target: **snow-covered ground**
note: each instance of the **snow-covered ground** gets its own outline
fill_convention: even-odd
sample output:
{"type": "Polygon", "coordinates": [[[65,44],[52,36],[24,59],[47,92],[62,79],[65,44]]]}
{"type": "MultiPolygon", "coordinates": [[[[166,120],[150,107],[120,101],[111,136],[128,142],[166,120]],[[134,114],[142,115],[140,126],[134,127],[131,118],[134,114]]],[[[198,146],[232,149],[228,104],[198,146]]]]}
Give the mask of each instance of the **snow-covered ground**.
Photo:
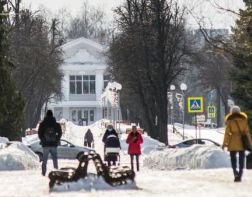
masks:
{"type": "MultiPolygon", "coordinates": [[[[209,166],[214,167],[226,167],[222,166],[224,159],[228,164],[228,160],[223,156],[224,152],[222,150],[211,147],[202,147],[197,145],[189,148],[179,150],[175,149],[162,151],[151,152],[161,145],[158,141],[152,139],[144,135],[145,142],[142,147],[144,153],[141,157],[141,163],[140,172],[136,173],[135,183],[129,183],[128,185],[117,187],[112,187],[105,183],[103,179],[99,178],[91,174],[85,179],[75,183],[65,184],[55,187],[50,194],[48,186],[49,178],[41,176],[41,171],[39,167],[31,170],[7,171],[0,171],[0,196],[18,196],[23,197],[36,196],[40,197],[49,196],[61,197],[68,196],[98,196],[109,197],[113,195],[118,196],[181,196],[192,197],[196,196],[209,197],[222,197],[227,195],[230,197],[247,197],[251,196],[252,190],[251,184],[252,180],[252,171],[245,170],[244,175],[243,182],[238,184],[233,182],[232,170],[229,168],[216,168],[204,170],[198,168],[209,166]],[[200,158],[200,162],[193,169],[185,164],[196,155],[200,158]],[[167,163],[159,164],[161,167],[157,168],[157,164],[154,169],[151,161],[145,160],[151,157],[155,159],[160,158],[167,163]],[[175,165],[183,165],[175,169],[187,169],[185,170],[173,170],[175,165]],[[210,164],[205,163],[201,163],[204,159],[210,161],[210,164]],[[162,168],[163,164],[166,167],[172,163],[171,168],[162,168]],[[211,163],[216,161],[215,166],[211,163]],[[158,169],[167,169],[161,171],[158,169]]],[[[85,133],[89,127],[94,134],[95,140],[95,148],[98,153],[103,154],[103,144],[101,140],[105,129],[102,120],[90,126],[77,126],[70,122],[67,122],[67,131],[64,137],[75,144],[79,145],[83,145],[83,139],[85,133]]],[[[121,135],[122,148],[121,157],[121,165],[129,165],[129,157],[127,154],[127,146],[125,143],[126,134],[121,135]]],[[[59,160],[59,167],[73,166],[77,166],[78,162],[71,160],[59,160]]],[[[174,133],[169,132],[169,141],[175,143],[181,141],[181,136],[174,133]]],[[[190,128],[186,128],[185,131],[189,138],[193,131],[190,131],[190,128]]],[[[48,171],[52,170],[52,162],[50,159],[48,165],[48,171]]],[[[33,136],[25,142],[33,141],[36,136],[33,136]]],[[[0,153],[8,149],[6,148],[1,148],[0,153]]],[[[92,172],[92,164],[89,171],[92,172]]],[[[121,125],[122,128],[127,126],[121,125]]]]}
{"type": "Polygon", "coordinates": [[[118,188],[113,188],[106,185],[100,180],[96,180],[95,184],[91,181],[88,186],[79,187],[81,183],[73,185],[74,189],[70,187],[67,191],[67,186],[59,191],[56,191],[49,193],[48,184],[48,178],[41,176],[40,171],[36,170],[22,171],[0,171],[0,180],[1,184],[0,197],[48,197],[46,196],[54,197],[95,197],[99,196],[106,197],[116,196],[125,197],[129,196],[146,197],[165,197],[169,196],[176,197],[221,197],[225,196],[232,197],[251,197],[252,189],[251,185],[252,179],[252,171],[245,171],[244,177],[242,183],[234,183],[232,173],[230,169],[192,170],[162,171],[142,168],[140,172],[138,172],[135,180],[136,184],[135,188],[130,184],[131,188],[124,187],[118,188]]]}

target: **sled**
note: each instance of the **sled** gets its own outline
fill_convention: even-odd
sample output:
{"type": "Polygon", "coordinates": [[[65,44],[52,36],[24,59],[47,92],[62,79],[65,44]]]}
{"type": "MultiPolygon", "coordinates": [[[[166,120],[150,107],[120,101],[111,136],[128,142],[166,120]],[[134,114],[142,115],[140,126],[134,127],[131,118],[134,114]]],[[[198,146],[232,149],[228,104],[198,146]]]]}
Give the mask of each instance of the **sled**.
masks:
{"type": "Polygon", "coordinates": [[[109,167],[104,164],[99,154],[98,154],[94,152],[90,152],[89,154],[84,154],[80,157],[79,164],[77,168],[62,168],[59,170],[51,171],[48,176],[50,180],[49,182],[49,186],[50,190],[54,187],[55,183],[57,185],[61,185],[62,183],[69,182],[77,181],[82,178],[85,178],[87,175],[87,170],[89,162],[91,159],[93,161],[97,172],[97,176],[102,176],[106,182],[112,186],[116,186],[126,184],[128,180],[134,181],[135,175],[134,171],[132,170],[127,166],[109,167]]]}

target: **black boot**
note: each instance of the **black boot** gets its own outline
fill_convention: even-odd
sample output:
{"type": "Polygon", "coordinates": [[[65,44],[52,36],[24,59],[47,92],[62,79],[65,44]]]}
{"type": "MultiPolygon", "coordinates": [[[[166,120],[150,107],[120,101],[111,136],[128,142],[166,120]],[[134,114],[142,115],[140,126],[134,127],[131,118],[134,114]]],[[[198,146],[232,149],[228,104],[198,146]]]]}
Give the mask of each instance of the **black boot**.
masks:
{"type": "Polygon", "coordinates": [[[237,170],[232,171],[234,172],[234,182],[239,182],[240,179],[239,174],[237,170]]]}

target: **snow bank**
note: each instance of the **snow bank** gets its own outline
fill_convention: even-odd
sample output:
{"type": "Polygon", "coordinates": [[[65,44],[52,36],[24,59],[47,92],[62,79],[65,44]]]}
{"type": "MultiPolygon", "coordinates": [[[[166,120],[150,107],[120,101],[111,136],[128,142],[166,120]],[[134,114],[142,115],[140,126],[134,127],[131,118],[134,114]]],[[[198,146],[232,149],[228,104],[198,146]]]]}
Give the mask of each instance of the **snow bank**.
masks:
{"type": "Polygon", "coordinates": [[[8,138],[4,137],[0,137],[0,143],[8,143],[9,142],[8,138]]]}
{"type": "Polygon", "coordinates": [[[4,137],[0,137],[0,149],[2,149],[6,147],[8,142],[9,142],[8,138],[4,137]]]}
{"type": "Polygon", "coordinates": [[[97,175],[93,174],[89,174],[86,178],[82,179],[81,179],[76,182],[63,183],[62,185],[55,185],[52,190],[54,192],[77,191],[84,190],[89,192],[95,190],[108,190],[133,189],[137,189],[136,183],[129,180],[127,184],[125,185],[124,185],[113,187],[106,183],[102,177],[97,177],[97,175]]]}
{"type": "MultiPolygon", "coordinates": [[[[143,141],[143,143],[141,145],[141,150],[143,154],[149,154],[152,150],[156,150],[156,148],[165,146],[165,145],[157,140],[154,139],[150,137],[145,134],[142,135],[143,141]]],[[[128,143],[127,145],[126,141],[128,134],[122,134],[120,138],[121,147],[123,151],[127,151],[128,149],[128,143]]]]}
{"type": "Polygon", "coordinates": [[[10,142],[8,146],[5,148],[1,149],[0,154],[0,170],[18,170],[37,169],[39,166],[39,160],[37,155],[31,151],[28,147],[23,144],[19,142],[10,142]]]}
{"type": "Polygon", "coordinates": [[[28,135],[24,137],[22,137],[22,143],[26,145],[29,145],[39,140],[38,135],[39,134],[35,134],[31,135],[28,135]]]}
{"type": "Polygon", "coordinates": [[[163,170],[188,169],[200,169],[221,168],[230,167],[230,163],[229,156],[223,151],[219,148],[214,146],[198,145],[193,145],[192,147],[186,148],[170,149],[166,149],[162,151],[157,151],[153,152],[148,156],[145,157],[143,162],[146,167],[163,170]]]}

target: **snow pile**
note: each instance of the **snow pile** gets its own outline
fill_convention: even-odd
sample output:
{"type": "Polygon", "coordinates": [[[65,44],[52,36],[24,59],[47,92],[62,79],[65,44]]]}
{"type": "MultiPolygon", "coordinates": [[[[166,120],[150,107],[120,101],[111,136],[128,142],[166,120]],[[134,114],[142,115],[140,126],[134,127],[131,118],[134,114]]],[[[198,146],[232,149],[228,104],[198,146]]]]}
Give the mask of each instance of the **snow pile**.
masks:
{"type": "MultiPolygon", "coordinates": [[[[121,133],[126,133],[127,128],[128,129],[132,129],[132,125],[130,124],[131,125],[122,123],[117,123],[117,128],[120,134],[121,133]]],[[[139,128],[138,126],[137,128],[139,128]]]]}
{"type": "Polygon", "coordinates": [[[9,142],[8,138],[4,137],[0,137],[0,143],[8,143],[9,142]]]}
{"type": "Polygon", "coordinates": [[[61,123],[65,123],[69,122],[65,119],[63,118],[58,121],[56,122],[61,123]]]}
{"type": "Polygon", "coordinates": [[[39,160],[37,155],[27,147],[23,144],[19,142],[10,142],[6,148],[0,150],[0,170],[18,170],[37,169],[39,166],[39,160]]]}
{"type": "Polygon", "coordinates": [[[29,145],[39,140],[38,135],[39,134],[35,134],[31,135],[28,135],[24,137],[22,137],[22,143],[26,145],[29,145]]]}
{"type": "Polygon", "coordinates": [[[129,180],[127,184],[114,187],[111,186],[104,181],[103,177],[97,177],[97,175],[93,174],[89,174],[86,178],[78,180],[77,182],[69,182],[64,183],[61,185],[55,185],[51,191],[55,192],[72,191],[77,191],[84,190],[88,192],[95,190],[109,190],[132,189],[137,189],[136,183],[129,180]]]}
{"type": "Polygon", "coordinates": [[[230,163],[229,156],[223,151],[218,147],[214,146],[198,145],[193,145],[192,147],[186,148],[170,149],[166,149],[162,151],[157,151],[153,152],[148,156],[144,157],[144,166],[151,168],[164,170],[187,169],[200,169],[221,168],[230,167],[230,163]]]}
{"type": "MultiPolygon", "coordinates": [[[[150,137],[145,134],[142,135],[143,141],[143,143],[141,145],[141,150],[143,154],[149,154],[152,150],[156,150],[156,148],[165,146],[165,145],[157,140],[154,139],[150,137]]],[[[128,134],[122,134],[120,140],[122,150],[126,152],[128,149],[128,143],[127,145],[126,141],[128,134]]]]}
{"type": "Polygon", "coordinates": [[[6,147],[8,142],[9,142],[8,138],[4,137],[0,137],[0,149],[2,149],[6,147]]]}

